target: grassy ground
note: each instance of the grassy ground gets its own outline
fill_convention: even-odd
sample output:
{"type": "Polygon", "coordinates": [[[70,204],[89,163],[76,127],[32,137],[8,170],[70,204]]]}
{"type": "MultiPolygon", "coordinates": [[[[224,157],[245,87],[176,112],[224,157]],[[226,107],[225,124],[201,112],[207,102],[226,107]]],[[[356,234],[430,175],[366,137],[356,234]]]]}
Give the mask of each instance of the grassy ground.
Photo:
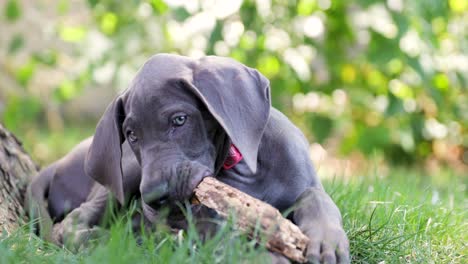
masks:
{"type": "MultiPolygon", "coordinates": [[[[467,250],[468,237],[466,177],[455,176],[448,172],[442,172],[435,177],[423,176],[414,171],[396,170],[389,177],[381,178],[370,175],[357,176],[346,182],[339,180],[323,182],[326,188],[340,208],[343,215],[345,228],[350,239],[353,263],[468,263],[467,250]]],[[[257,247],[244,236],[238,234],[226,226],[210,241],[202,243],[193,231],[175,236],[163,231],[142,238],[137,242],[128,230],[127,222],[123,219],[112,226],[109,239],[74,254],[67,250],[44,244],[37,237],[29,236],[26,228],[9,237],[4,234],[0,237],[0,263],[162,263],[266,263],[265,250],[257,247]]]]}

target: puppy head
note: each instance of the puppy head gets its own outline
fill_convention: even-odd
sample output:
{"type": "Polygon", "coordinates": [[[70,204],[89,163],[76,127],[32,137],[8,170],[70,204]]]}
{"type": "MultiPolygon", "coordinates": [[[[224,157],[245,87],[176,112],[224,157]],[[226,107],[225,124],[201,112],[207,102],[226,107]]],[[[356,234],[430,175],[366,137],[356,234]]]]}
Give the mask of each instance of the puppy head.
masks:
{"type": "Polygon", "coordinates": [[[130,145],[142,168],[142,178],[140,189],[145,202],[150,203],[163,198],[174,198],[178,200],[187,198],[203,177],[214,174],[216,169],[223,160],[230,141],[236,145],[251,170],[256,172],[258,147],[269,116],[270,106],[269,81],[258,72],[231,59],[216,57],[207,57],[197,60],[175,55],[162,54],[154,56],[144,64],[127,90],[110,104],[97,126],[95,135],[85,162],[86,172],[97,181],[111,189],[121,203],[124,199],[121,164],[121,144],[126,140],[130,145]]]}

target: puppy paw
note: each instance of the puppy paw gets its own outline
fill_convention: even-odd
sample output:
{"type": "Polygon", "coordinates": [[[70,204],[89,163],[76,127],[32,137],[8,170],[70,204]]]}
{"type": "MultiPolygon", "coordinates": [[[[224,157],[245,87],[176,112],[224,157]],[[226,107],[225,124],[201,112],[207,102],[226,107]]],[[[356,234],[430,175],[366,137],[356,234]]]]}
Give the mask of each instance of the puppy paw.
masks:
{"type": "Polygon", "coordinates": [[[349,250],[349,241],[344,231],[341,226],[331,225],[317,225],[317,228],[311,228],[305,232],[310,239],[307,249],[306,257],[307,257],[309,263],[345,264],[350,263],[349,250]]]}
{"type": "Polygon", "coordinates": [[[78,251],[80,248],[89,246],[89,242],[97,239],[106,237],[106,230],[96,226],[92,227],[77,223],[70,218],[65,218],[63,222],[58,223],[53,226],[52,236],[52,240],[55,244],[64,246],[68,249],[74,252],[78,251]]]}
{"type": "Polygon", "coordinates": [[[63,227],[62,223],[58,223],[53,225],[51,237],[51,242],[52,242],[57,245],[62,245],[63,241],[62,242],[63,234],[63,227]]]}

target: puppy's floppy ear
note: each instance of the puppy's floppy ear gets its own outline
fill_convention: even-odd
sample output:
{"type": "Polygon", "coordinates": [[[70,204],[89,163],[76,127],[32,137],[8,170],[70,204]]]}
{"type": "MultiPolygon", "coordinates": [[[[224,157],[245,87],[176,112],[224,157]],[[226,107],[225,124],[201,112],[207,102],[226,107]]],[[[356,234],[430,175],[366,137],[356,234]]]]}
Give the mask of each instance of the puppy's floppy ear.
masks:
{"type": "Polygon", "coordinates": [[[121,146],[124,140],[122,130],[122,126],[125,116],[123,106],[123,101],[122,97],[118,97],[109,105],[98,123],[92,142],[85,160],[85,172],[99,183],[109,188],[116,196],[119,201],[122,205],[124,201],[123,178],[121,164],[121,159],[122,153],[121,146]]]}
{"type": "Polygon", "coordinates": [[[191,87],[193,91],[204,103],[208,109],[225,131],[233,143],[239,150],[243,156],[249,168],[256,173],[258,151],[259,145],[268,120],[271,107],[269,81],[257,71],[231,59],[219,57],[209,56],[199,60],[193,67],[193,78],[191,87]]]}

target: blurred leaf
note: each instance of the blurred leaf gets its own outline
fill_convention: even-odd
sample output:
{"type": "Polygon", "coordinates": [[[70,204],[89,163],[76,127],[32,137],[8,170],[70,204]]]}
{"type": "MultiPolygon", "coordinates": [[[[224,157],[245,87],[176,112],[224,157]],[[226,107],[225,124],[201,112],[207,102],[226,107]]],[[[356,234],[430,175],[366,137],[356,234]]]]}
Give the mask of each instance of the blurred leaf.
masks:
{"type": "Polygon", "coordinates": [[[432,29],[436,35],[443,34],[446,30],[446,25],[447,27],[446,21],[444,17],[436,17],[438,18],[434,18],[431,22],[432,25],[432,29]]]}
{"type": "Polygon", "coordinates": [[[9,54],[13,54],[19,51],[24,45],[24,39],[22,35],[20,34],[16,34],[12,39],[9,44],[8,51],[9,54]]]}
{"type": "Polygon", "coordinates": [[[357,150],[358,133],[357,128],[356,126],[352,126],[344,133],[342,141],[339,147],[340,152],[345,155],[357,150]]]}
{"type": "Polygon", "coordinates": [[[12,22],[15,21],[21,17],[21,8],[17,0],[8,0],[8,2],[6,4],[4,12],[7,19],[7,20],[12,22]]]}
{"type": "Polygon", "coordinates": [[[94,69],[90,68],[88,70],[83,72],[77,77],[75,81],[75,85],[77,86],[77,90],[81,91],[85,85],[89,83],[92,78],[92,74],[93,70],[94,69]]]}
{"type": "Polygon", "coordinates": [[[347,64],[343,66],[341,70],[341,79],[346,83],[351,83],[355,81],[357,72],[356,73],[356,69],[352,66],[353,65],[347,64]]]}
{"type": "Polygon", "coordinates": [[[108,35],[112,35],[115,31],[117,27],[118,21],[119,20],[116,14],[110,12],[106,12],[101,19],[101,24],[100,24],[102,32],[103,32],[108,35]]]}
{"type": "Polygon", "coordinates": [[[368,75],[367,78],[369,85],[375,87],[376,93],[379,94],[386,94],[387,90],[386,87],[388,82],[386,78],[380,71],[376,70],[371,70],[368,75]]]}
{"type": "MultiPolygon", "coordinates": [[[[427,1],[422,5],[420,5],[422,16],[426,19],[430,19],[434,17],[440,16],[444,16],[446,15],[449,8],[448,5],[448,1],[427,1]]],[[[465,2],[467,1],[463,0],[461,1],[465,2]]]]}
{"type": "Polygon", "coordinates": [[[191,16],[187,11],[185,8],[180,7],[173,10],[173,14],[176,21],[180,21],[178,22],[184,21],[191,16]]]}
{"type": "Polygon", "coordinates": [[[54,99],[60,102],[67,101],[71,99],[77,95],[78,90],[74,82],[70,81],[71,80],[67,80],[63,82],[62,82],[59,86],[54,92],[54,99]]]}
{"type": "Polygon", "coordinates": [[[399,80],[395,79],[390,82],[390,91],[397,97],[401,99],[409,99],[414,97],[413,91],[412,91],[411,87],[399,80]]]}
{"type": "Polygon", "coordinates": [[[207,54],[214,54],[214,46],[217,41],[222,39],[222,34],[223,24],[219,21],[217,21],[213,30],[210,35],[208,40],[209,44],[207,50],[207,54]]]}
{"type": "Polygon", "coordinates": [[[317,6],[316,0],[300,0],[298,5],[297,6],[297,11],[298,15],[304,15],[302,16],[310,15],[316,8],[316,4],[317,6]]]}
{"type": "Polygon", "coordinates": [[[420,142],[417,147],[417,154],[420,156],[424,157],[428,156],[431,152],[432,148],[429,142],[420,142]]]}
{"type": "Polygon", "coordinates": [[[420,142],[424,140],[423,134],[422,132],[424,128],[425,124],[425,117],[420,115],[412,114],[410,120],[410,124],[412,132],[412,135],[416,142],[420,142]]]}
{"type": "Polygon", "coordinates": [[[386,109],[385,114],[388,118],[388,116],[392,116],[396,114],[403,113],[404,111],[403,104],[402,100],[398,99],[397,97],[392,94],[389,94],[388,99],[389,99],[389,103],[387,108],[386,109]]]}
{"type": "Polygon", "coordinates": [[[386,155],[389,162],[394,165],[406,165],[408,166],[414,163],[417,158],[412,152],[409,152],[401,147],[401,146],[395,144],[391,144],[384,149],[386,155]]]}
{"type": "Polygon", "coordinates": [[[168,11],[168,6],[163,2],[165,1],[159,0],[152,0],[151,3],[151,7],[152,5],[154,12],[155,10],[156,15],[163,14],[168,11]]]}
{"type": "Polygon", "coordinates": [[[449,89],[450,82],[446,74],[440,73],[436,75],[435,75],[433,79],[433,82],[436,88],[437,88],[441,91],[445,91],[449,89]]]}
{"type": "Polygon", "coordinates": [[[266,77],[271,78],[278,74],[280,67],[280,63],[276,57],[270,55],[266,55],[260,58],[259,59],[257,65],[258,70],[266,76],[266,77]]]}
{"type": "Polygon", "coordinates": [[[257,37],[257,48],[259,51],[263,51],[265,48],[265,42],[266,40],[265,35],[261,35],[257,37]]]}
{"type": "Polygon", "coordinates": [[[250,50],[255,48],[255,44],[256,44],[255,38],[250,35],[243,34],[240,40],[239,45],[242,49],[246,50],[250,50]]]}
{"type": "Polygon", "coordinates": [[[398,30],[398,33],[396,37],[397,39],[401,39],[402,36],[407,32],[410,27],[410,24],[408,16],[404,13],[396,12],[391,12],[391,14],[392,18],[396,25],[398,30]]]}
{"type": "Polygon", "coordinates": [[[373,154],[374,151],[383,149],[390,144],[390,135],[389,131],[386,127],[382,126],[378,126],[374,127],[362,127],[358,135],[358,146],[361,151],[368,155],[373,154]]]}
{"type": "MultiPolygon", "coordinates": [[[[374,4],[377,2],[374,0],[357,0],[356,2],[361,6],[365,7],[369,7],[369,6],[374,4]]],[[[337,2],[339,2],[338,0],[337,2]]]]}
{"type": "Polygon", "coordinates": [[[69,0],[59,0],[57,6],[57,10],[59,13],[60,14],[64,14],[68,12],[69,10],[69,0]]]}
{"type": "Polygon", "coordinates": [[[17,81],[24,87],[26,87],[30,80],[33,76],[35,72],[36,68],[36,63],[32,58],[28,63],[19,68],[16,72],[15,76],[17,81]]]}
{"type": "Polygon", "coordinates": [[[86,34],[86,30],[84,27],[80,26],[63,26],[59,28],[59,35],[61,39],[67,42],[79,42],[83,40],[85,38],[86,34]]]}
{"type": "Polygon", "coordinates": [[[392,74],[398,74],[402,72],[403,68],[403,63],[400,59],[396,58],[394,58],[389,61],[386,66],[387,66],[387,68],[391,75],[392,74]]]}
{"type": "Polygon", "coordinates": [[[367,51],[367,55],[368,59],[370,59],[372,63],[383,66],[395,58],[395,54],[400,54],[399,45],[397,41],[393,39],[388,39],[381,35],[375,32],[371,32],[371,36],[372,40],[369,45],[369,50],[367,51]]]}
{"type": "Polygon", "coordinates": [[[322,115],[318,114],[314,114],[310,116],[310,128],[316,140],[320,143],[324,143],[325,140],[331,135],[333,128],[333,122],[329,117],[322,115]]]}
{"type": "Polygon", "coordinates": [[[34,123],[37,119],[42,109],[42,105],[39,99],[32,97],[23,97],[11,96],[7,102],[3,115],[3,121],[6,126],[10,129],[14,131],[18,129],[22,125],[29,123],[34,123]]]}
{"type": "Polygon", "coordinates": [[[88,4],[91,8],[94,8],[99,2],[99,0],[87,0],[88,4]]]}
{"type": "Polygon", "coordinates": [[[449,0],[449,5],[452,10],[458,13],[462,13],[466,11],[468,11],[468,1],[464,0],[449,0]]]}
{"type": "Polygon", "coordinates": [[[406,57],[406,62],[419,76],[423,81],[426,81],[427,79],[427,75],[426,75],[420,62],[417,58],[414,58],[406,57]]]}
{"type": "Polygon", "coordinates": [[[55,51],[49,50],[45,50],[40,52],[36,52],[33,54],[33,58],[36,59],[34,60],[43,64],[51,67],[56,65],[57,61],[57,52],[55,51]]]}
{"type": "Polygon", "coordinates": [[[246,59],[246,54],[242,51],[239,49],[235,49],[231,51],[230,56],[234,59],[238,60],[239,61],[245,61],[246,59]]]}

